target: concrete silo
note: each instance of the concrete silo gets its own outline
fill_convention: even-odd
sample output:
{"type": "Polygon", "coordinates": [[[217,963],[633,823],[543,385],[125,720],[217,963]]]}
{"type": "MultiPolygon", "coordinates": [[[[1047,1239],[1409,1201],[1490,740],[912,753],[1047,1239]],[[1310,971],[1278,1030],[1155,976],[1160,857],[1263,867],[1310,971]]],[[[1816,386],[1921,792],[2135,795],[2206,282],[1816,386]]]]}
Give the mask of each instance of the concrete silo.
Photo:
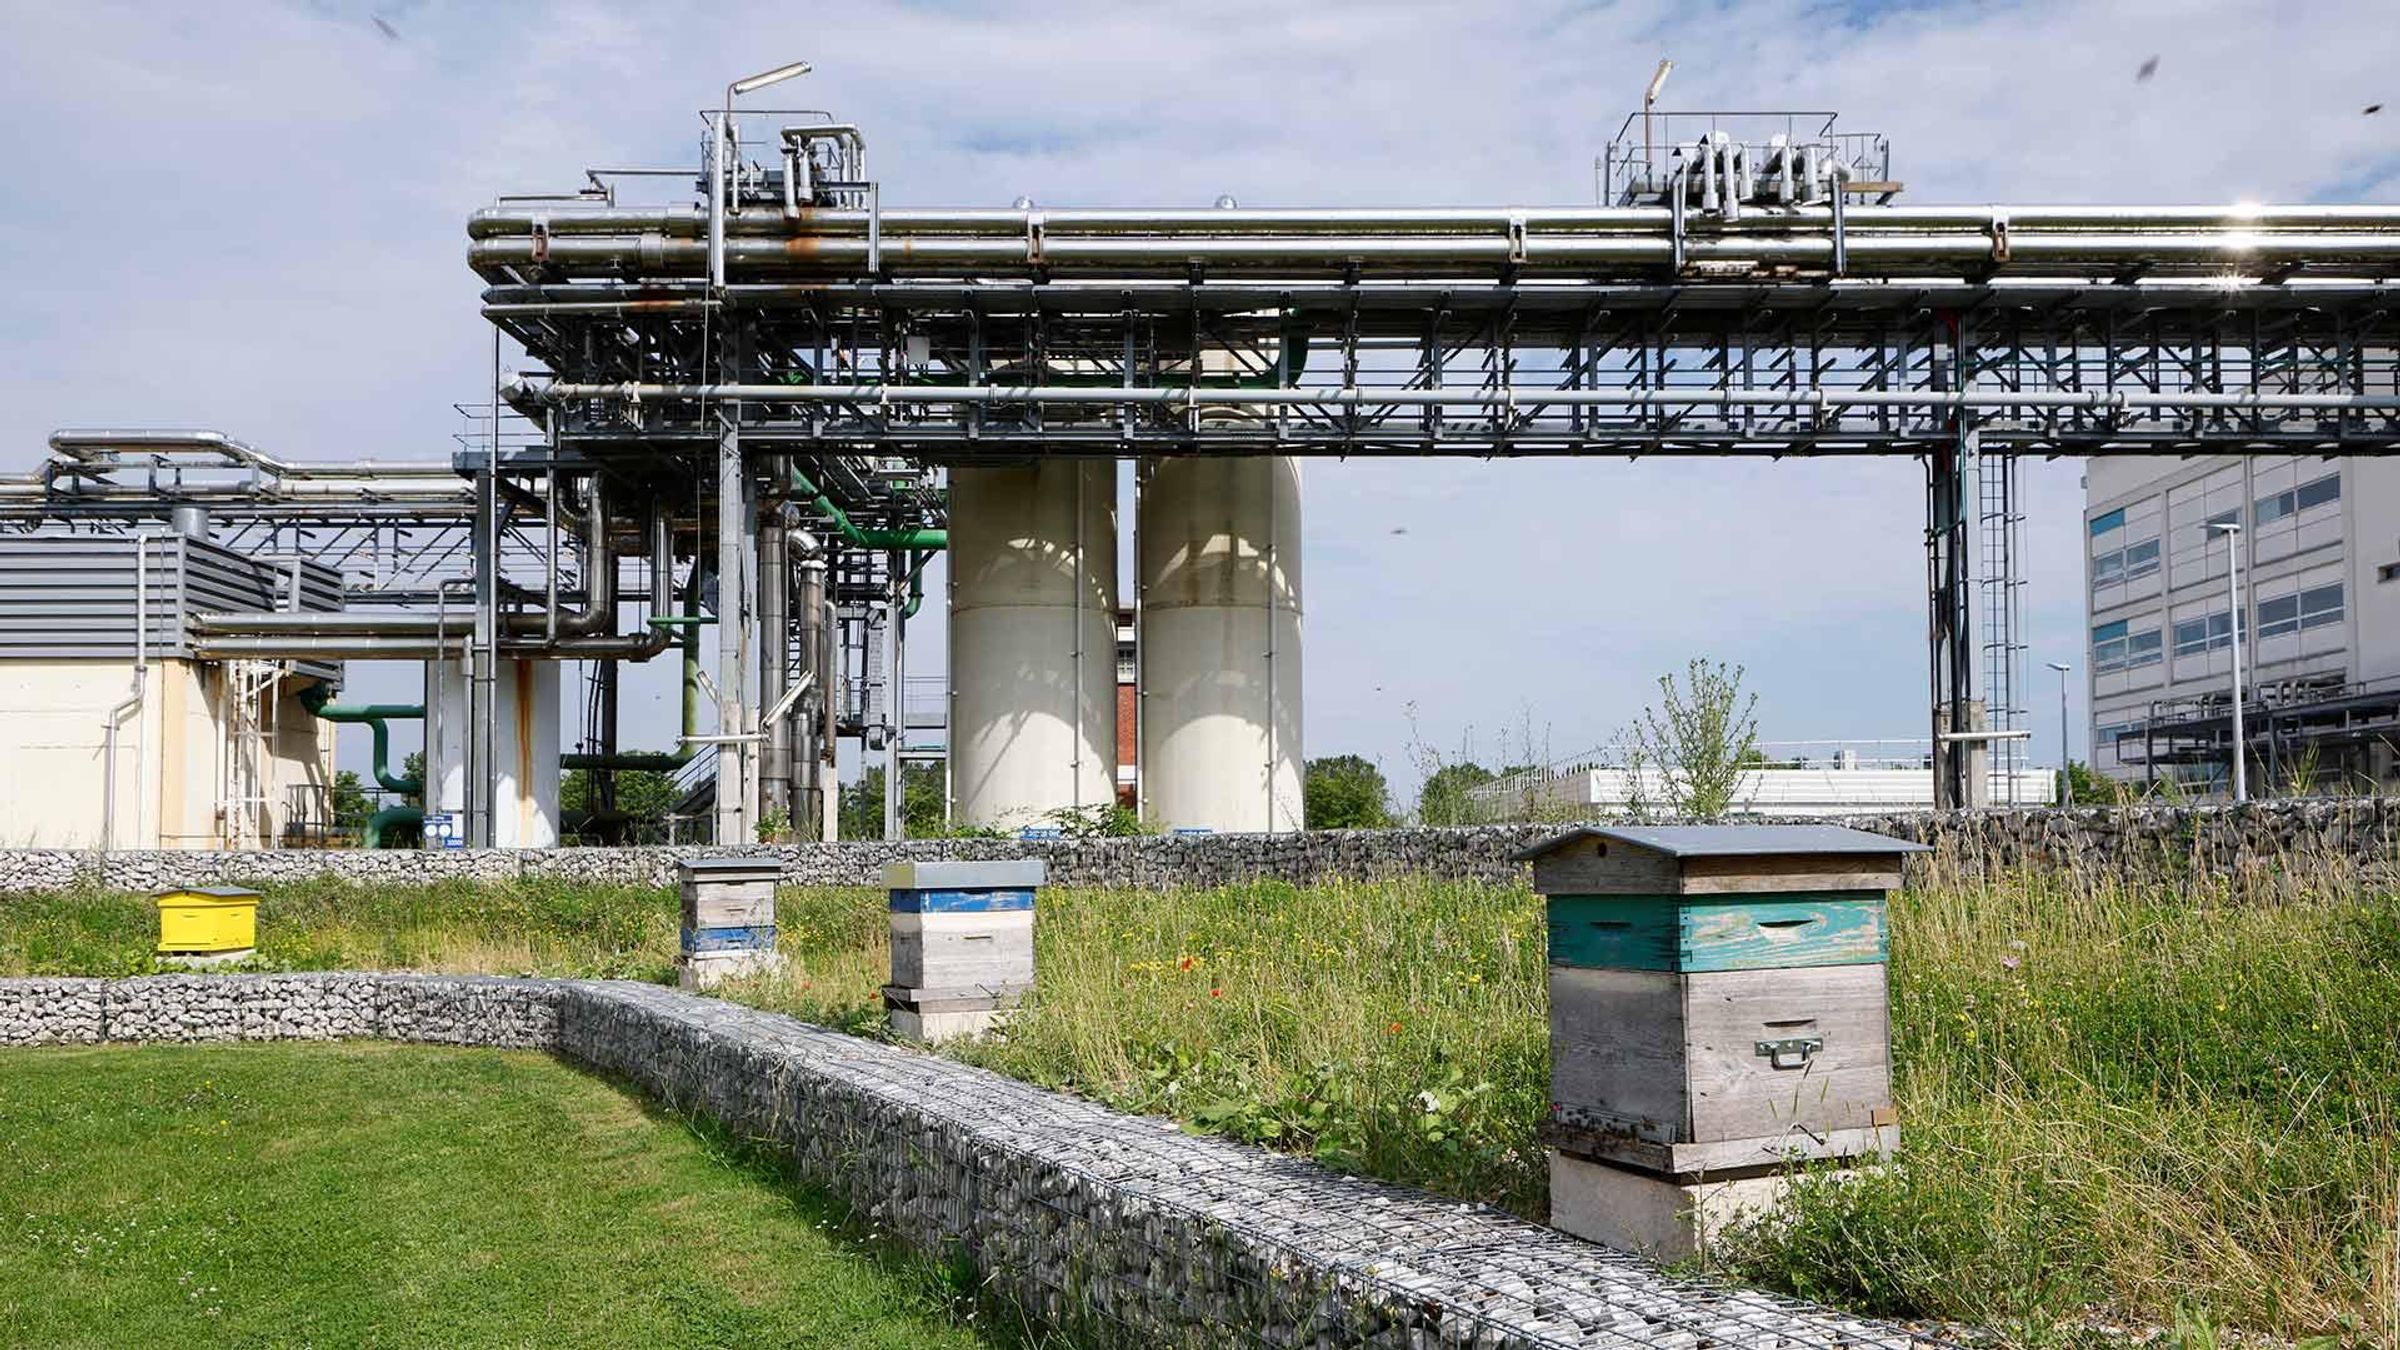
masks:
{"type": "Polygon", "coordinates": [[[1012,827],[1036,823],[1052,809],[1106,807],[1115,796],[1117,511],[1114,460],[1043,459],[1028,464],[954,467],[950,475],[951,818],[963,824],[1012,827]]]}
{"type": "Polygon", "coordinates": [[[1302,827],[1300,487],[1297,460],[1288,457],[1190,458],[1154,460],[1147,469],[1139,506],[1141,712],[1140,771],[1145,817],[1169,828],[1204,828],[1223,832],[1296,830],[1302,827]]]}

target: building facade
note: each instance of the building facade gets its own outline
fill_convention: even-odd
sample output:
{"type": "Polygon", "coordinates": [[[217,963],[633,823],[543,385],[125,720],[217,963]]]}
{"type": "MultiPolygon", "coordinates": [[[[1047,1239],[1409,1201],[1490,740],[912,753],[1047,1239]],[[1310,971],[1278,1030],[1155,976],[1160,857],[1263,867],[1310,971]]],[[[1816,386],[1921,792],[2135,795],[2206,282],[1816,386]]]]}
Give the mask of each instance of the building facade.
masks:
{"type": "Polygon", "coordinates": [[[2223,791],[2231,773],[2234,613],[2240,606],[2245,735],[2253,783],[2367,789],[2393,780],[2400,729],[2400,464],[2380,459],[2266,455],[2247,457],[2093,459],[2086,469],[2087,678],[2093,767],[2119,781],[2223,791]],[[2238,549],[2239,598],[2229,588],[2228,564],[2238,549]]]}

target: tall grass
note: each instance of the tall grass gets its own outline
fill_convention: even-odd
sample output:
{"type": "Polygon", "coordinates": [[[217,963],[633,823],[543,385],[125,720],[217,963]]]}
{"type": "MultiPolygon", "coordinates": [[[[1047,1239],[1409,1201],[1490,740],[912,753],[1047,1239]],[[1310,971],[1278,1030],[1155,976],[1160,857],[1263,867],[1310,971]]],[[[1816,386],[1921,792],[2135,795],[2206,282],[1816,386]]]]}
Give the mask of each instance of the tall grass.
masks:
{"type": "MultiPolygon", "coordinates": [[[[1941,866],[1894,899],[1892,991],[1902,1161],[1847,1181],[1805,1183],[1786,1219],[1746,1231],[1722,1259],[1734,1275],[1863,1309],[2001,1325],[2028,1342],[2101,1318],[2361,1339],[2396,1336],[2393,1225],[2400,1161],[2400,899],[2361,880],[2353,859],[2233,868],[2186,882],[1941,866]]],[[[951,1052],[1029,1080],[1539,1218],[1547,1201],[1536,1133],[1548,1098],[1541,904],[1523,888],[1398,881],[1167,892],[1048,890],[1038,926],[1040,987],[1005,1035],[951,1052]]],[[[261,963],[280,968],[377,967],[668,978],[674,953],[674,899],[667,891],[524,884],[498,887],[280,888],[262,906],[261,963]]],[[[786,890],[778,897],[784,972],[732,987],[732,996],[873,1035],[888,961],[882,896],[865,890],[786,890]]],[[[141,899],[91,894],[0,902],[0,973],[146,970],[154,920],[141,899]]]]}
{"type": "Polygon", "coordinates": [[[2027,1331],[2051,1330],[2096,1308],[2162,1324],[2178,1315],[2272,1332],[2383,1341],[2400,1334],[2395,1318],[2395,1190],[2400,1184],[2400,911],[2391,893],[2356,891],[2343,868],[2299,868],[2235,880],[2215,875],[2178,888],[2018,872],[1980,880],[1945,874],[1898,897],[1893,924],[1894,1055],[1905,1148],[1901,1165],[1845,1183],[1804,1186],[1789,1218],[1749,1234],[1733,1264],[1748,1277],[1875,1310],[2011,1320],[2027,1331]]]}

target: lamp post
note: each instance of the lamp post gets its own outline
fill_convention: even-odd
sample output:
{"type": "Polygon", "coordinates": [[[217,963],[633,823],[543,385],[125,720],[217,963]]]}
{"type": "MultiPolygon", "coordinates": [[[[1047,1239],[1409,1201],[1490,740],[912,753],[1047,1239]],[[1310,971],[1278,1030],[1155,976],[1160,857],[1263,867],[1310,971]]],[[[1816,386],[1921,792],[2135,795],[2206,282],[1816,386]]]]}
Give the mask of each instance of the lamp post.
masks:
{"type": "Polygon", "coordinates": [[[2237,521],[2209,521],[2207,528],[2224,534],[2228,543],[2228,581],[2232,686],[2232,732],[2231,763],[2233,800],[2237,803],[2246,801],[2246,756],[2242,672],[2242,608],[2239,581],[2239,548],[2241,524],[2237,521]]]}
{"type": "Polygon", "coordinates": [[[1646,176],[1655,179],[1655,166],[1652,131],[1652,109],[1665,84],[1674,64],[1671,59],[1662,59],[1646,89],[1643,102],[1643,115],[1646,176]]]}
{"type": "Polygon", "coordinates": [[[710,207],[708,260],[710,285],[720,292],[726,283],[724,236],[727,180],[731,167],[732,133],[731,120],[734,98],[810,72],[813,68],[809,62],[798,61],[732,82],[727,86],[720,118],[715,128],[709,164],[710,207]]]}
{"type": "Polygon", "coordinates": [[[2067,676],[2072,668],[2068,663],[2047,662],[2048,667],[2060,675],[2059,715],[2061,744],[2060,796],[2062,807],[2072,807],[2073,795],[2068,735],[2068,693],[2067,676]]]}

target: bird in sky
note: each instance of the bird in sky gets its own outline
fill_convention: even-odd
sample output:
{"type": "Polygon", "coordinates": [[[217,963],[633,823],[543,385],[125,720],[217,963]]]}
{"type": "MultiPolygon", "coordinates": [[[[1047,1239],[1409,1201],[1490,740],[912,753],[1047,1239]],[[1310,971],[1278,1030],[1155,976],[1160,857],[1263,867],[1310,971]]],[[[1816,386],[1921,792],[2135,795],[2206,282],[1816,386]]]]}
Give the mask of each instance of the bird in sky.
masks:
{"type": "Polygon", "coordinates": [[[2152,55],[2142,62],[2137,72],[2137,82],[2146,82],[2155,76],[2160,63],[2160,58],[2156,55],[2152,55]]]}

